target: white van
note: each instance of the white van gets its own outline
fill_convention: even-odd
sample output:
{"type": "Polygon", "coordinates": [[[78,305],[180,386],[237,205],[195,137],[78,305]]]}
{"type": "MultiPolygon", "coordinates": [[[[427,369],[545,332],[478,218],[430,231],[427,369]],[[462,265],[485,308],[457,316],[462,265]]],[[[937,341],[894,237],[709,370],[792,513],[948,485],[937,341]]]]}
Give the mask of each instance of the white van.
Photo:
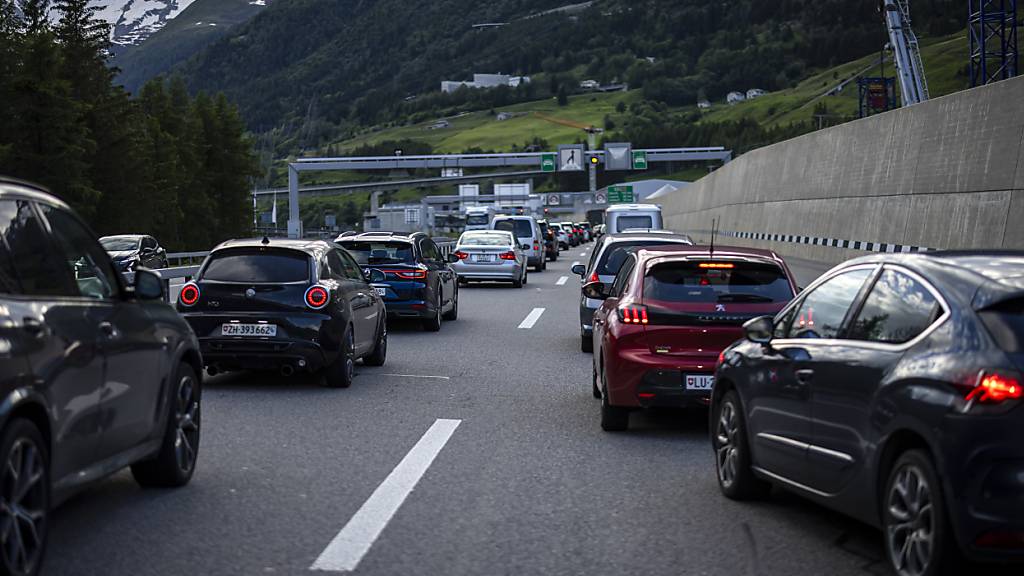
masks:
{"type": "Polygon", "coordinates": [[[521,249],[527,256],[528,265],[533,266],[536,271],[546,270],[546,258],[544,242],[537,220],[531,216],[514,216],[498,215],[491,221],[490,230],[503,230],[512,232],[521,245],[521,249]]]}
{"type": "Polygon", "coordinates": [[[660,205],[650,204],[621,204],[611,206],[605,210],[605,216],[606,234],[616,234],[628,230],[659,230],[663,228],[662,211],[660,205]]]}

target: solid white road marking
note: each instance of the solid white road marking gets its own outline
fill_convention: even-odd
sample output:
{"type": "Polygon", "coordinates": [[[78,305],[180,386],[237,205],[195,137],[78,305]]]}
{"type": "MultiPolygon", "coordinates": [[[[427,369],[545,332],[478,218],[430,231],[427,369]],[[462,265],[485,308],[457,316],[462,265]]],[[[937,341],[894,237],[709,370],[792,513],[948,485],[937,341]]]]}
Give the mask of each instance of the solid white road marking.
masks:
{"type": "Polygon", "coordinates": [[[446,380],[450,380],[450,377],[445,376],[423,375],[397,374],[381,374],[378,376],[385,377],[412,378],[419,379],[431,379],[446,380]]]}
{"type": "Polygon", "coordinates": [[[556,285],[560,286],[565,285],[568,280],[568,276],[561,276],[556,283],[556,285]]]}
{"type": "Polygon", "coordinates": [[[520,329],[529,329],[533,327],[539,319],[544,312],[545,312],[546,308],[534,308],[520,324],[518,327],[520,329]]]}
{"type": "Polygon", "coordinates": [[[462,420],[438,419],[434,423],[355,514],[310,567],[311,570],[335,571],[351,571],[355,569],[407,497],[460,424],[462,420]]]}

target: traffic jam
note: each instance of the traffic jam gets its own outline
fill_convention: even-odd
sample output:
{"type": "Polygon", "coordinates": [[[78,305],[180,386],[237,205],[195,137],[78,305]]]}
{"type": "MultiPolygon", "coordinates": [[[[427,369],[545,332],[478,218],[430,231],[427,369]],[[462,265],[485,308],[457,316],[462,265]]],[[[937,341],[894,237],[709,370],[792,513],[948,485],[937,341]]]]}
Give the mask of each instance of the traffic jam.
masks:
{"type": "Polygon", "coordinates": [[[162,279],[150,269],[166,266],[167,252],[149,235],[97,238],[66,204],[33,185],[0,179],[0,281],[0,372],[5,394],[0,445],[0,555],[4,574],[36,574],[43,562],[53,508],[70,496],[126,467],[141,486],[181,487],[188,484],[199,460],[203,379],[238,370],[310,376],[329,388],[349,388],[358,364],[381,367],[387,362],[389,323],[435,333],[459,319],[459,291],[487,285],[497,306],[508,294],[518,294],[564,252],[588,244],[589,259],[570,268],[580,279],[577,335],[580,353],[591,354],[591,387],[595,428],[624,435],[639,411],[686,408],[677,417],[708,420],[708,470],[726,499],[754,502],[778,487],[880,529],[887,562],[896,574],[914,576],[954,573],[968,562],[1006,563],[1024,560],[1024,419],[1021,415],[1024,361],[1024,254],[1006,252],[940,252],[872,255],[849,260],[802,288],[785,260],[772,250],[697,243],[684,231],[666,231],[660,206],[639,204],[614,205],[599,222],[559,222],[521,214],[482,213],[470,219],[458,240],[441,243],[424,233],[346,232],[334,240],[265,238],[228,240],[213,248],[170,306],[162,279]]]}

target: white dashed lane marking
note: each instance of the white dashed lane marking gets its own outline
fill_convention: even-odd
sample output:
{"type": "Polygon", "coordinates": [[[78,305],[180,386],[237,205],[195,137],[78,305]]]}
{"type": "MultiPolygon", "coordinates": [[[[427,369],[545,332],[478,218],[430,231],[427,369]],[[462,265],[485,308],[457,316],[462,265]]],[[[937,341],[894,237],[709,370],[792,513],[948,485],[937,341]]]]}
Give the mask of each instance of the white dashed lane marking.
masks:
{"type": "Polygon", "coordinates": [[[565,285],[568,280],[568,276],[561,276],[556,283],[557,286],[560,286],[565,285]]]}
{"type": "Polygon", "coordinates": [[[544,308],[534,308],[518,326],[519,329],[529,329],[533,327],[537,322],[546,309],[544,308]]]}

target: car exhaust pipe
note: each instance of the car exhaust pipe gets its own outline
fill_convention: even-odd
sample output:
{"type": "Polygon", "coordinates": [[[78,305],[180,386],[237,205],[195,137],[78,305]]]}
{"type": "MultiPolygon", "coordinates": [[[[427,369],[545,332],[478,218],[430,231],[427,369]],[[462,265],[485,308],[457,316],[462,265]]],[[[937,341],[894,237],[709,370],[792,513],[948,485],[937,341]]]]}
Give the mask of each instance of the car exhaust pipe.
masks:
{"type": "Polygon", "coordinates": [[[283,364],[280,369],[280,374],[285,377],[289,377],[293,375],[295,370],[290,364],[283,364]]]}

